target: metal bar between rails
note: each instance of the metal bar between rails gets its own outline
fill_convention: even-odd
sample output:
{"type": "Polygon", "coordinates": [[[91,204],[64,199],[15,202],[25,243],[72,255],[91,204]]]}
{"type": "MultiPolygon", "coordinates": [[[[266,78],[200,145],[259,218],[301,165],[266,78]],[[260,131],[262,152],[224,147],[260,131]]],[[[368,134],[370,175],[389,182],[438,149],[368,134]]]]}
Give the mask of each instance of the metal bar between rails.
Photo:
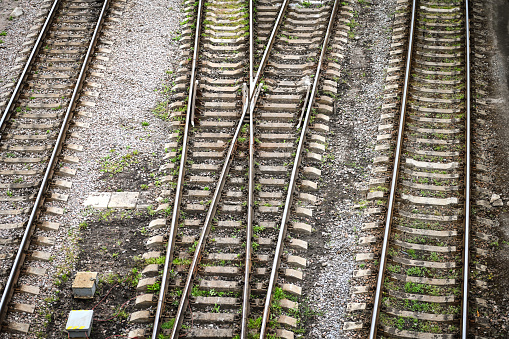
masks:
{"type": "MultiPolygon", "coordinates": [[[[187,307],[192,287],[192,283],[198,267],[205,244],[205,240],[210,231],[210,226],[215,214],[220,198],[230,167],[233,157],[234,152],[237,146],[237,141],[245,118],[248,110],[253,111],[256,104],[256,100],[251,100],[257,98],[258,89],[248,97],[248,104],[244,105],[242,114],[238,121],[238,124],[226,156],[216,189],[207,213],[197,245],[193,256],[193,260],[190,266],[175,319],[170,339],[177,339],[183,320],[185,311],[187,307]]],[[[278,18],[272,32],[269,42],[266,47],[256,76],[250,87],[257,86],[271,50],[285,10],[286,10],[289,0],[286,0],[279,13],[278,18]]],[[[247,316],[242,315],[242,322],[247,322],[247,316]]],[[[243,310],[247,311],[248,307],[243,302],[243,310]]],[[[249,290],[249,286],[245,286],[244,291],[249,290]]],[[[244,282],[249,285],[249,280],[244,282]]],[[[247,328],[245,332],[247,338],[247,328]]],[[[252,191],[250,195],[252,200],[252,191]]],[[[249,209],[253,207],[248,207],[248,215],[249,209]]],[[[250,247],[246,244],[246,248],[250,247]]],[[[153,335],[153,339],[156,339],[153,335]]]]}
{"type": "Polygon", "coordinates": [[[248,193],[246,238],[246,252],[244,278],[243,301],[242,309],[241,330],[240,339],[248,339],[248,326],[247,328],[250,308],[250,277],[252,262],[252,245],[253,223],[254,193],[254,111],[257,99],[261,89],[261,85],[258,85],[255,91],[251,102],[249,114],[249,159],[248,182],[248,193]]]}
{"type": "Polygon", "coordinates": [[[168,278],[172,263],[180,212],[180,206],[182,198],[183,184],[185,173],[185,166],[187,158],[189,131],[191,119],[194,115],[193,111],[194,107],[193,102],[194,102],[196,71],[198,59],[199,47],[201,33],[203,0],[199,0],[198,7],[198,11],[196,19],[196,26],[194,48],[189,93],[184,131],[182,152],[177,183],[173,210],[170,228],[170,233],[168,242],[166,255],[161,284],[154,321],[152,339],[157,339],[160,328],[165,296],[168,289],[168,278]]]}
{"type": "MultiPolygon", "coordinates": [[[[27,223],[24,235],[22,239],[12,268],[0,302],[0,324],[2,323],[7,312],[7,306],[13,291],[13,287],[17,280],[19,272],[24,261],[25,256],[24,252],[28,247],[30,243],[30,239],[35,229],[37,218],[40,212],[40,208],[44,202],[43,196],[46,192],[47,187],[53,174],[57,159],[60,154],[67,131],[75,109],[80,92],[82,88],[86,72],[99,35],[106,12],[109,6],[110,0],[105,0],[82,66],[67,109],[51,156],[48,162],[48,165],[27,223]]],[[[41,41],[47,31],[49,24],[48,18],[45,23],[45,26],[39,37],[41,41]]],[[[32,52],[30,62],[32,62],[34,56],[39,48],[36,43],[32,52]]],[[[55,1],[52,11],[56,9],[55,5],[59,3],[55,1]]],[[[27,65],[24,70],[31,68],[27,65]]],[[[52,18],[55,12],[51,12],[52,18]]],[[[22,77],[26,77],[25,73],[22,77]]],[[[15,95],[19,96],[19,92],[15,95]]]]}
{"type": "Polygon", "coordinates": [[[333,10],[331,14],[321,51],[320,57],[314,79],[312,90],[309,99],[309,103],[301,133],[294,163],[292,171],[282,219],[279,232],[278,241],[275,253],[265,302],[263,315],[260,332],[260,339],[264,339],[266,333],[269,317],[273,291],[276,283],[279,266],[283,249],[283,243],[286,236],[287,227],[287,223],[290,213],[293,198],[293,194],[296,184],[299,166],[302,159],[301,155],[303,150],[312,109],[318,88],[318,83],[322,64],[324,60],[334,21],[339,4],[339,0],[335,0],[333,10]]]}
{"type": "Polygon", "coordinates": [[[469,0],[465,0],[465,12],[466,46],[465,48],[466,60],[465,68],[466,66],[466,158],[465,203],[465,219],[464,242],[463,280],[462,318],[461,329],[462,339],[466,339],[468,332],[468,297],[469,261],[470,229],[470,207],[471,165],[471,105],[470,101],[471,97],[470,70],[470,36],[469,13],[469,0]]]}
{"type": "MultiPolygon", "coordinates": [[[[252,263],[252,230],[253,210],[254,200],[253,196],[254,184],[254,123],[253,110],[250,109],[249,120],[249,153],[248,176],[248,192],[247,215],[246,238],[246,248],[244,278],[242,313],[240,328],[241,328],[240,339],[248,339],[248,319],[250,312],[250,305],[249,301],[250,291],[250,274],[252,263]]],[[[250,57],[249,92],[248,98],[252,97],[255,90],[253,82],[254,52],[254,21],[253,0],[250,0],[250,57]]],[[[249,101],[248,99],[245,106],[249,106],[249,101]]],[[[259,88],[258,86],[257,92],[259,92],[259,88]]],[[[256,99],[254,101],[256,104],[256,99]]]]}
{"type": "MultiPolygon", "coordinates": [[[[19,97],[21,90],[31,68],[36,55],[41,47],[43,41],[47,33],[51,22],[60,4],[61,0],[55,0],[49,12],[44,24],[31,52],[29,56],[11,97],[8,103],[0,120],[0,131],[3,131],[5,127],[5,123],[9,118],[13,104],[19,97]]],[[[1,138],[1,132],[0,134],[0,140],[1,138]]]]}
{"type": "Polygon", "coordinates": [[[388,245],[395,199],[395,194],[398,178],[404,127],[405,123],[406,107],[412,59],[413,52],[413,42],[416,8],[416,0],[413,0],[409,42],[402,99],[398,132],[393,172],[392,176],[391,187],[388,204],[388,208],[384,232],[384,239],[381,254],[380,265],[375,295],[374,306],[371,321],[369,339],[376,339],[381,302],[381,295],[385,273],[385,269],[387,258],[388,245]]]}
{"type": "Polygon", "coordinates": [[[253,93],[254,89],[253,83],[254,65],[254,7],[253,0],[250,0],[249,5],[249,22],[250,28],[249,26],[250,43],[249,50],[250,48],[249,65],[249,97],[251,97],[253,93]]]}

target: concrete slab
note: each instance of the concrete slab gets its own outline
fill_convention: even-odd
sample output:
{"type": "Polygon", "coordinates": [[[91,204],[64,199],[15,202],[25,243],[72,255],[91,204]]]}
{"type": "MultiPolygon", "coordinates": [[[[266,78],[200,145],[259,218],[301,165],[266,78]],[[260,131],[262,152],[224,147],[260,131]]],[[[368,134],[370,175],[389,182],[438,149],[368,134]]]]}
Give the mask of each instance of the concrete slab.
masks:
{"type": "Polygon", "coordinates": [[[134,209],[136,206],[137,200],[139,196],[139,192],[113,192],[115,193],[111,193],[111,198],[108,205],[108,208],[113,208],[134,209]]]}
{"type": "Polygon", "coordinates": [[[84,203],[84,206],[89,206],[98,209],[106,209],[110,200],[112,193],[110,192],[92,192],[87,198],[84,203]]]}

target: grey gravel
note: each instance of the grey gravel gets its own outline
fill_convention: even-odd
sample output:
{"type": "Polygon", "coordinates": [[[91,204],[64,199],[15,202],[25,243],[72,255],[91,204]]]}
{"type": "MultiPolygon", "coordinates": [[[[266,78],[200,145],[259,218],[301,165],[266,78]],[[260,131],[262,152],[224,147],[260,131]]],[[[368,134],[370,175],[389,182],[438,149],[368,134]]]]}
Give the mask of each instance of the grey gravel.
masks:
{"type": "Polygon", "coordinates": [[[37,0],[31,1],[13,2],[8,0],[0,3],[0,10],[3,12],[0,18],[0,31],[5,31],[6,35],[0,37],[3,42],[0,46],[0,102],[6,101],[12,90],[4,88],[4,86],[18,80],[21,70],[12,70],[16,66],[15,59],[24,55],[20,53],[25,47],[32,47],[30,46],[23,46],[23,43],[27,42],[27,35],[31,33],[30,29],[36,19],[40,6],[46,1],[37,0]],[[11,20],[8,19],[14,9],[14,5],[24,14],[11,20]]]}
{"type": "Polygon", "coordinates": [[[373,159],[377,130],[380,119],[384,81],[384,71],[387,66],[390,43],[390,30],[395,0],[381,0],[367,6],[352,1],[352,6],[359,14],[355,21],[361,24],[354,29],[355,35],[354,39],[349,39],[343,63],[345,76],[340,81],[340,88],[347,88],[339,92],[338,108],[337,115],[331,119],[330,125],[332,134],[328,140],[330,150],[334,159],[322,174],[326,182],[325,187],[335,187],[334,195],[326,196],[323,205],[329,204],[328,210],[322,208],[318,215],[324,219],[325,229],[322,234],[325,243],[323,256],[318,259],[322,264],[309,292],[310,307],[319,314],[308,326],[307,338],[326,338],[331,339],[352,337],[353,333],[342,330],[346,315],[346,306],[350,297],[350,281],[353,271],[356,267],[355,258],[357,242],[364,218],[360,211],[354,209],[355,202],[362,199],[361,190],[367,186],[373,159]]]}
{"type": "Polygon", "coordinates": [[[22,9],[18,7],[17,7],[11,12],[10,16],[14,18],[17,18],[23,15],[24,13],[22,9]]]}

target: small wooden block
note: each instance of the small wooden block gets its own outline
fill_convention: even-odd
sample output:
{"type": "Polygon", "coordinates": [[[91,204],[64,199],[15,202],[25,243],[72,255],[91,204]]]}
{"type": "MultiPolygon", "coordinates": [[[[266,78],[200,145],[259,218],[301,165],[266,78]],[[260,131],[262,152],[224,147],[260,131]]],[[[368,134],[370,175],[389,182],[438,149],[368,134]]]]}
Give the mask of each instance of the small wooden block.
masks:
{"type": "Polygon", "coordinates": [[[26,285],[21,285],[19,288],[19,292],[24,293],[35,295],[37,295],[40,293],[40,289],[38,286],[26,285]]]}
{"type": "Polygon", "coordinates": [[[12,311],[17,312],[34,313],[35,309],[35,306],[33,305],[23,304],[19,304],[17,303],[12,305],[12,311]]]}
{"type": "Polygon", "coordinates": [[[7,332],[17,333],[26,334],[30,331],[29,330],[30,325],[28,324],[23,323],[11,322],[12,323],[8,323],[4,326],[2,328],[7,332]]]}
{"type": "Polygon", "coordinates": [[[33,275],[41,276],[45,275],[47,271],[45,268],[35,267],[28,267],[25,272],[26,274],[33,275]]]}
{"type": "Polygon", "coordinates": [[[34,239],[34,243],[38,245],[49,246],[54,246],[55,242],[55,238],[54,237],[50,237],[38,236],[34,239]]]}
{"type": "Polygon", "coordinates": [[[41,230],[50,231],[56,231],[59,229],[60,225],[60,223],[56,223],[47,221],[45,221],[38,225],[38,226],[41,230]]]}
{"type": "Polygon", "coordinates": [[[48,252],[37,251],[33,251],[33,252],[30,257],[31,260],[40,261],[49,261],[51,254],[48,252]]]}
{"type": "Polygon", "coordinates": [[[58,187],[56,188],[66,189],[70,189],[72,186],[72,182],[61,180],[55,180],[53,186],[58,187]]]}

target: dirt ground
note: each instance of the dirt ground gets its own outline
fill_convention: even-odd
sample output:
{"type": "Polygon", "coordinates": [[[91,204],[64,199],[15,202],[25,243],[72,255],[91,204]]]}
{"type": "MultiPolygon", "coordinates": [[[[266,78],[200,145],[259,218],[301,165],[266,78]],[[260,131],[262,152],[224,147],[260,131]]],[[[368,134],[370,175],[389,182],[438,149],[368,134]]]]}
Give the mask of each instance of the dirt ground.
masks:
{"type": "Polygon", "coordinates": [[[139,230],[139,225],[149,224],[150,217],[136,215],[136,210],[115,216],[104,213],[97,215],[100,220],[83,226],[80,245],[81,251],[75,272],[90,271],[99,273],[99,281],[97,290],[93,300],[87,300],[73,299],[71,296],[73,276],[60,286],[59,300],[52,302],[52,320],[46,330],[46,338],[61,338],[69,310],[94,309],[93,338],[102,339],[120,333],[127,325],[127,316],[134,311],[134,299],[136,295],[137,280],[142,269],[141,262],[136,262],[133,258],[145,252],[144,237],[139,230]]]}
{"type": "MultiPolygon", "coordinates": [[[[494,187],[507,204],[509,196],[509,185],[507,185],[509,178],[509,80],[509,0],[495,0],[485,6],[488,22],[492,23],[487,35],[493,41],[488,61],[492,70],[491,89],[491,96],[487,100],[493,100],[494,104],[489,116],[494,127],[493,135],[495,144],[492,151],[496,165],[492,174],[494,178],[494,187]]],[[[509,208],[504,206],[498,216],[499,226],[498,232],[500,246],[490,265],[496,273],[490,285],[491,296],[496,304],[493,308],[494,312],[499,314],[499,319],[492,319],[492,328],[497,328],[499,337],[506,338],[509,333],[509,290],[507,284],[509,277],[509,208]]]]}

